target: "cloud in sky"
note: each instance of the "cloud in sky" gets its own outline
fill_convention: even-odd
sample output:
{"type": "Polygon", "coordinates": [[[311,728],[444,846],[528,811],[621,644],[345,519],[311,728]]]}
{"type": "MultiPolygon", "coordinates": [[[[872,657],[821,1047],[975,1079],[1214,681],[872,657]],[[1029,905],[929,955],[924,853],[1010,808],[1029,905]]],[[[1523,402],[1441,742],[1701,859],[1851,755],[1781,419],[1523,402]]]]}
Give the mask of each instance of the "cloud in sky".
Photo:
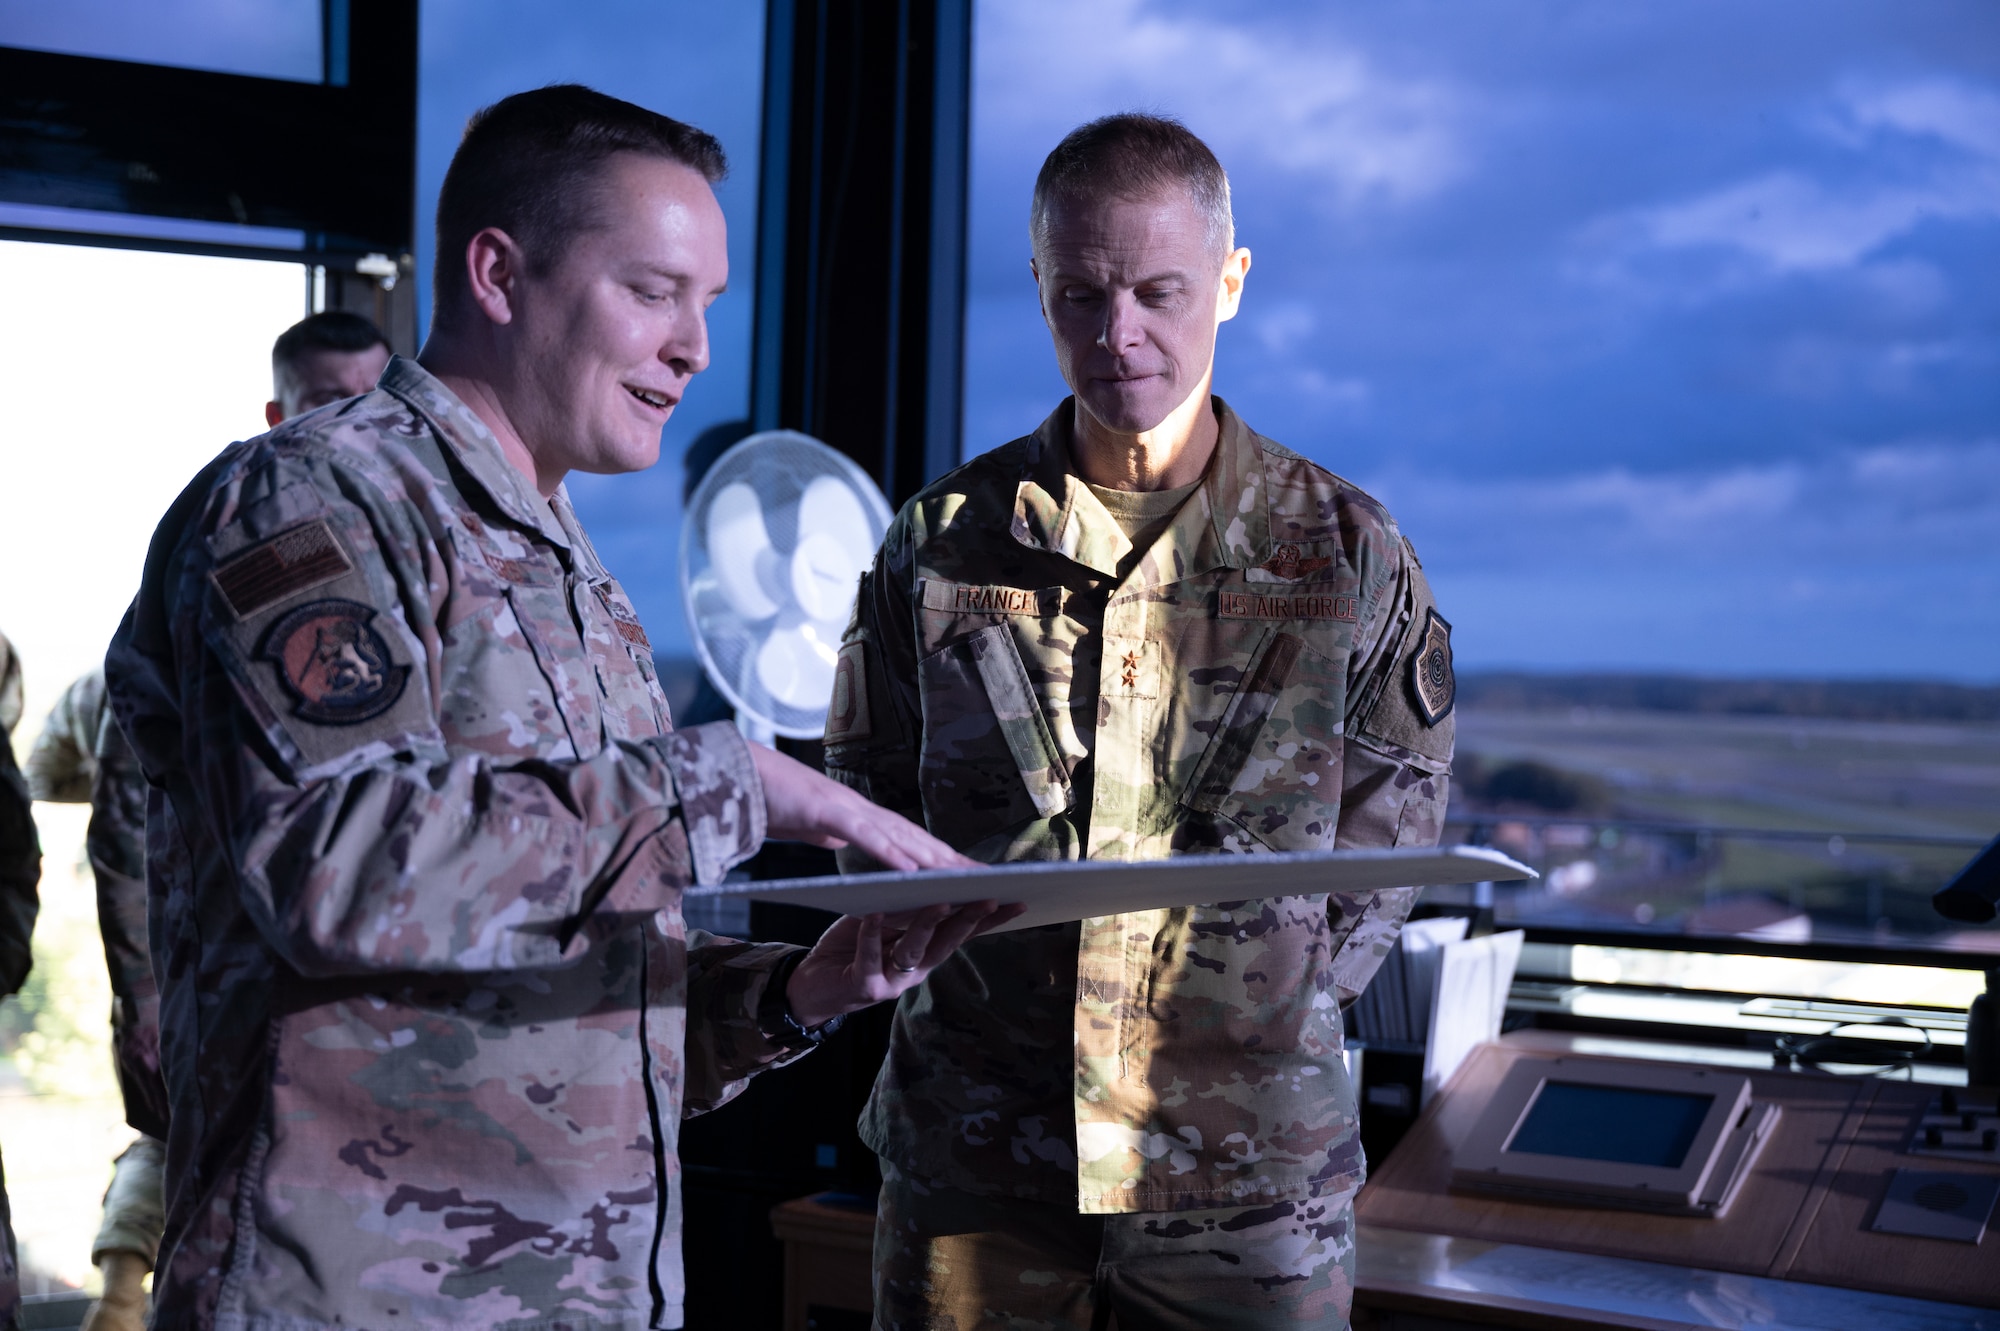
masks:
{"type": "Polygon", "coordinates": [[[1941,559],[1968,562],[1991,560],[1993,533],[2000,530],[2000,437],[1968,444],[1916,441],[1845,451],[1831,457],[1675,473],[1639,473],[1618,464],[1549,481],[1476,482],[1400,469],[1378,477],[1374,491],[1394,506],[1406,526],[1488,568],[1609,559],[1649,562],[1666,559],[1692,570],[1749,558],[1866,558],[1884,567],[1941,559]]]}
{"type": "Polygon", "coordinates": [[[1389,75],[1358,46],[1326,32],[1248,25],[1220,11],[1180,12],[1136,0],[1081,4],[991,3],[979,6],[977,59],[982,69],[1007,72],[982,86],[978,115],[989,124],[1003,125],[1030,177],[1042,154],[1069,128],[1094,115],[1136,108],[1162,111],[1186,118],[1232,163],[1254,161],[1296,177],[1321,203],[1336,209],[1425,198],[1446,187],[1464,167],[1455,129],[1469,108],[1444,79],[1389,75]],[[1065,89],[1067,96],[1047,97],[1050,88],[1065,89]]]}
{"type": "Polygon", "coordinates": [[[1681,200],[1593,223],[1587,231],[1617,236],[1633,249],[1714,247],[1746,253],[1774,273],[1850,268],[1925,223],[2000,220],[2000,93],[1950,80],[1933,79],[1846,93],[1832,114],[1810,116],[1807,123],[1844,149],[1849,160],[1835,162],[1827,180],[1797,168],[1774,170],[1681,200]],[[1900,136],[1944,151],[1896,152],[1889,136],[1900,136]]]}
{"type": "Polygon", "coordinates": [[[1831,458],[1672,474],[1642,474],[1617,466],[1548,483],[1475,483],[1404,471],[1375,478],[1372,490],[1390,504],[1422,554],[1465,664],[1680,669],[1713,673],[1904,674],[1992,679],[1992,625],[2000,620],[2000,562],[1993,559],[1993,532],[2000,531],[2000,439],[1967,445],[1914,442],[1844,452],[1831,458]]]}

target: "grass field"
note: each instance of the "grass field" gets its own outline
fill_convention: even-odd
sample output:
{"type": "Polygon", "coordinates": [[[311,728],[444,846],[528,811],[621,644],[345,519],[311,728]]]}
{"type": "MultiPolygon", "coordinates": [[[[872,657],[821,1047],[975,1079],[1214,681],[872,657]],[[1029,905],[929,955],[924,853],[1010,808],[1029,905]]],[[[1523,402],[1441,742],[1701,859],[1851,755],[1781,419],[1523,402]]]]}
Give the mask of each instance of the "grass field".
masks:
{"type": "MultiPolygon", "coordinates": [[[[1582,777],[1577,826],[1496,825],[1495,841],[1527,855],[1545,871],[1544,882],[1501,904],[1518,918],[1583,927],[1642,925],[1806,941],[1901,941],[2000,951],[2000,929],[1963,930],[1934,916],[1928,897],[1974,853],[1974,846],[1871,843],[1870,834],[1986,841],[2000,831],[2000,725],[1862,721],[1775,716],[1741,716],[1581,707],[1536,710],[1466,707],[1459,711],[1459,751],[1488,770],[1525,761],[1582,777]],[[1782,841],[1714,835],[1633,835],[1583,826],[1587,819],[1811,832],[1810,839],[1782,841]]],[[[1454,800],[1454,815],[1537,811],[1471,796],[1454,800]]]]}

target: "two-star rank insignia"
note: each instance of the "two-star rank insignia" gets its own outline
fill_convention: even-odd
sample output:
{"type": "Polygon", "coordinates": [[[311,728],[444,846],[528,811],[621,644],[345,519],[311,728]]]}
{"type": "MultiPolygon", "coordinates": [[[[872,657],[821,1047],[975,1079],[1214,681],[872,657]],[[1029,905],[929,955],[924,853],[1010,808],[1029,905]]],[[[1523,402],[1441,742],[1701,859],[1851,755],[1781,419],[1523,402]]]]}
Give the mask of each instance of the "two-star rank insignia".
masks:
{"type": "Polygon", "coordinates": [[[1432,608],[1427,610],[1424,633],[1418,649],[1410,658],[1410,683],[1421,716],[1427,726],[1437,726],[1451,711],[1455,701],[1455,680],[1450,642],[1451,626],[1432,608]]]}
{"type": "Polygon", "coordinates": [[[1121,662],[1121,681],[1127,689],[1135,687],[1137,680],[1137,674],[1140,664],[1139,652],[1135,651],[1128,651],[1123,654],[1121,662]]]}

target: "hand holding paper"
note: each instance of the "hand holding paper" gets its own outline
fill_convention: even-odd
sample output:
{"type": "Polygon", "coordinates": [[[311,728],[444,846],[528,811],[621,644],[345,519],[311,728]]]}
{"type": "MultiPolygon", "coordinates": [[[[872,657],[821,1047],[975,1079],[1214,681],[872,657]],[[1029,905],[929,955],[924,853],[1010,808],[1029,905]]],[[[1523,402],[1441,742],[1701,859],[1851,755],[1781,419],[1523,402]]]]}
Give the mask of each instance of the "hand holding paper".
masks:
{"type": "Polygon", "coordinates": [[[792,974],[786,991],[792,1013],[803,1026],[816,1027],[832,1019],[896,997],[921,983],[930,972],[970,939],[1017,916],[1023,907],[986,900],[954,908],[942,905],[886,918],[882,915],[844,916],[831,926],[792,974]]]}

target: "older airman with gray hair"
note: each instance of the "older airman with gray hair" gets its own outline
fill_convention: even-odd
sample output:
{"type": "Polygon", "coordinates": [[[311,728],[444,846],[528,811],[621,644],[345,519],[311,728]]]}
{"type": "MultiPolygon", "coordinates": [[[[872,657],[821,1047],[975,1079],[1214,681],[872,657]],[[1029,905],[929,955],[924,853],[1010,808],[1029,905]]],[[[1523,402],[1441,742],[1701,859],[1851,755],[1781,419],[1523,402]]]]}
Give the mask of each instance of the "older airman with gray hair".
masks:
{"type": "Polygon", "coordinates": [[[1174,120],[1125,114],[1082,125],[1047,157],[1030,210],[1031,267],[1059,365],[1073,392],[1032,434],[984,454],[920,492],[897,517],[868,575],[843,646],[827,734],[829,772],[981,861],[1243,855],[1242,900],[1101,918],[975,940],[899,1002],[891,1051],[861,1125],[885,1174],[876,1234],[876,1325],[891,1330],[1039,1327],[1203,1328],[1341,1325],[1351,1305],[1352,1198],[1364,1175],[1354,1094],[1342,1060],[1341,1014],[1393,944],[1415,891],[1260,899],[1255,855],[1332,847],[1431,846],[1440,836],[1453,746],[1451,644],[1414,551],[1381,505],[1353,485],[1255,433],[1211,388],[1216,334],[1242,301],[1251,254],[1235,244],[1228,179],[1209,148],[1174,120]]]}

